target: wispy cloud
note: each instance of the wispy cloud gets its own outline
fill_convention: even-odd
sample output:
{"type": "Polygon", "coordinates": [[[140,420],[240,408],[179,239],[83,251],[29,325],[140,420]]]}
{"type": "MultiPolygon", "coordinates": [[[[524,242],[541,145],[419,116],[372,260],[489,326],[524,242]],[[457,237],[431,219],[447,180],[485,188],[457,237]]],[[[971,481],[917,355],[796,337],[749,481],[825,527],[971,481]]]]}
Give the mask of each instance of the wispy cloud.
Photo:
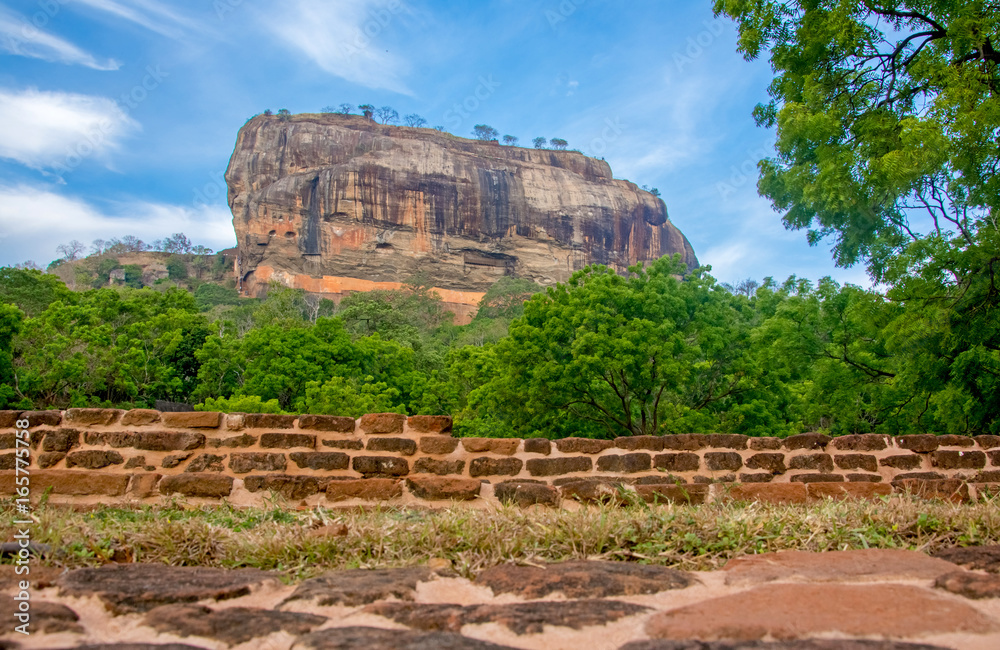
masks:
{"type": "Polygon", "coordinates": [[[58,257],[54,246],[76,239],[88,243],[98,238],[105,239],[132,234],[147,242],[183,231],[193,242],[219,250],[236,244],[231,222],[232,216],[226,206],[201,206],[195,207],[140,201],[121,202],[111,205],[109,209],[100,209],[79,198],[64,196],[44,187],[20,186],[0,186],[0,264],[7,265],[31,259],[44,264],[58,257]],[[57,240],[52,233],[59,233],[57,240]]]}
{"type": "Polygon", "coordinates": [[[322,3],[311,0],[289,0],[276,5],[261,17],[264,27],[288,47],[302,53],[327,73],[372,89],[384,89],[405,94],[412,94],[402,80],[409,68],[408,62],[398,54],[391,53],[380,37],[405,10],[400,0],[341,0],[335,3],[322,3]]]}
{"type": "Polygon", "coordinates": [[[94,156],[99,157],[116,148],[125,136],[140,129],[139,123],[124,114],[113,100],[103,97],[60,92],[41,91],[31,88],[24,90],[11,90],[0,88],[0,158],[7,158],[36,169],[52,168],[65,164],[66,158],[94,156]]]}
{"type": "Polygon", "coordinates": [[[0,6],[0,49],[15,55],[72,65],[80,65],[97,70],[118,70],[120,63],[112,59],[102,61],[68,41],[34,26],[23,16],[0,6]]]}
{"type": "Polygon", "coordinates": [[[94,9],[105,12],[159,34],[176,39],[181,37],[186,30],[201,31],[198,23],[180,14],[163,4],[154,0],[123,0],[119,2],[112,0],[77,0],[82,4],[86,5],[94,9]]]}

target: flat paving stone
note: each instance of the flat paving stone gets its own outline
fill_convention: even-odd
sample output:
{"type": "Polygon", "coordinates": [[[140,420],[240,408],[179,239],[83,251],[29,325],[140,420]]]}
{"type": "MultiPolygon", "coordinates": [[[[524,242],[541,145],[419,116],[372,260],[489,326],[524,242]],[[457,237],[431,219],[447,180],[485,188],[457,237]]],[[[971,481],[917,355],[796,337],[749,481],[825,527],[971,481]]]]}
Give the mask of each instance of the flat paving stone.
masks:
{"type": "Polygon", "coordinates": [[[162,605],[207,600],[222,600],[249,595],[251,586],[270,580],[277,580],[279,575],[255,569],[224,569],[204,567],[173,567],[165,564],[139,564],[106,565],[99,568],[86,568],[66,573],[54,582],[63,596],[98,596],[113,613],[118,614],[148,611],[162,605]]]}
{"type": "Polygon", "coordinates": [[[427,567],[413,567],[397,569],[357,569],[334,572],[304,581],[296,589],[281,605],[297,600],[316,600],[320,606],[340,605],[353,606],[365,605],[386,598],[393,597],[400,600],[413,600],[417,583],[429,581],[436,577],[436,573],[427,567]]]}
{"type": "Polygon", "coordinates": [[[922,579],[932,580],[943,574],[954,571],[958,568],[955,564],[914,551],[891,549],[861,549],[857,550],[824,552],[788,551],[742,556],[729,561],[724,567],[727,585],[742,586],[778,581],[837,582],[883,580],[922,579]]]}
{"type": "Polygon", "coordinates": [[[785,641],[808,638],[819,634],[832,632],[853,636],[878,636],[892,638],[907,638],[939,633],[966,633],[981,634],[1000,631],[1000,625],[971,606],[927,589],[907,585],[771,584],[656,614],[647,622],[646,631],[650,637],[667,639],[726,640],[743,641],[769,639],[785,641]]]}
{"type": "Polygon", "coordinates": [[[957,571],[939,577],[935,583],[935,587],[972,599],[1000,598],[1000,575],[974,573],[967,571],[957,571]]]}
{"type": "Polygon", "coordinates": [[[578,561],[547,565],[543,567],[509,564],[499,565],[486,570],[476,578],[475,583],[492,589],[495,594],[510,593],[529,599],[540,598],[555,592],[561,592],[568,598],[595,598],[656,593],[669,590],[686,588],[697,582],[691,574],[674,569],[657,566],[605,561],[578,561]]]}
{"type": "Polygon", "coordinates": [[[514,650],[508,646],[499,645],[447,632],[420,632],[408,630],[391,630],[379,628],[356,626],[322,630],[299,638],[291,650],[492,650],[514,650]]]}
{"type": "Polygon", "coordinates": [[[181,637],[196,636],[220,640],[230,645],[235,645],[282,631],[295,636],[310,632],[327,621],[327,617],[303,613],[240,607],[213,610],[203,605],[168,605],[156,608],[147,613],[144,619],[145,624],[159,631],[174,634],[181,637]]]}
{"type": "Polygon", "coordinates": [[[376,603],[365,608],[364,612],[379,615],[412,628],[424,630],[460,632],[464,625],[494,623],[502,625],[519,635],[542,633],[546,625],[572,628],[578,630],[585,627],[605,625],[623,618],[647,612],[649,608],[639,605],[610,600],[573,600],[569,601],[550,601],[496,605],[421,604],[392,602],[376,603]]]}
{"type": "Polygon", "coordinates": [[[620,647],[619,650],[948,650],[940,646],[884,640],[813,639],[790,641],[735,641],[711,641],[707,642],[688,640],[651,640],[631,642],[620,647]]]}
{"type": "Polygon", "coordinates": [[[1000,545],[992,545],[988,546],[956,547],[941,550],[931,555],[969,569],[983,570],[993,573],[1000,573],[1000,545]]]}

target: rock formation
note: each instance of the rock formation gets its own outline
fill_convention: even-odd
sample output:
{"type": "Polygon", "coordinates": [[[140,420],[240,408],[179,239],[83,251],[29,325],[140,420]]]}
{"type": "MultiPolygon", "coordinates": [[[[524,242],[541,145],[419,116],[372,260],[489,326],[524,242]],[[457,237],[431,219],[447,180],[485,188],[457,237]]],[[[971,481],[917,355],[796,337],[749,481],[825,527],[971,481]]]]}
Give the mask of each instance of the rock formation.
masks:
{"type": "Polygon", "coordinates": [[[472,312],[485,290],[503,274],[526,277],[546,286],[563,280],[588,264],[604,264],[621,271],[635,263],[679,252],[690,267],[698,263],[689,242],[669,221],[663,201],[626,180],[614,179],[608,164],[576,152],[528,149],[465,139],[429,129],[378,125],[360,116],[302,114],[283,121],[275,116],[256,116],[241,129],[226,174],[239,250],[237,270],[243,294],[258,295],[270,280],[337,299],[346,292],[395,288],[418,272],[462,318],[472,312]]]}

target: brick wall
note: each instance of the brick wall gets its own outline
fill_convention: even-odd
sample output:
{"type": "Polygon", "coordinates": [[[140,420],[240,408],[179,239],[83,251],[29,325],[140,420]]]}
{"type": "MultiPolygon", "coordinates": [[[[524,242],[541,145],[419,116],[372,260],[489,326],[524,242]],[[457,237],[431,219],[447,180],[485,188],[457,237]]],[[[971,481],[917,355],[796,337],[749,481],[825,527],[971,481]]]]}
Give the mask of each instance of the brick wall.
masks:
{"type": "Polygon", "coordinates": [[[14,494],[16,421],[29,421],[31,493],[35,499],[51,487],[51,503],[153,503],[180,496],[195,504],[226,499],[237,505],[262,505],[276,492],[297,505],[388,503],[442,505],[456,499],[480,506],[507,500],[522,505],[564,505],[622,498],[623,491],[642,499],[701,502],[722,498],[801,502],[827,496],[875,496],[906,489],[930,496],[969,498],[1000,483],[1000,436],[915,435],[894,438],[870,434],[831,438],[814,433],[780,439],[724,434],[629,437],[613,440],[452,438],[450,417],[371,414],[358,418],[316,415],[223,414],[210,412],[163,413],[154,410],[72,409],[65,411],[0,411],[0,496],[14,494]]]}

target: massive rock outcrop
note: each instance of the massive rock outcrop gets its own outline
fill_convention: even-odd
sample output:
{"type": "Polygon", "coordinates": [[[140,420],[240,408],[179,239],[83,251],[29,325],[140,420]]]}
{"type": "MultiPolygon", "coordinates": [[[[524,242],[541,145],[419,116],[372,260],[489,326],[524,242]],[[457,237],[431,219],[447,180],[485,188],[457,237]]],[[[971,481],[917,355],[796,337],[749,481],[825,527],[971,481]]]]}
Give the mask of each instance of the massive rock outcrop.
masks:
{"type": "Polygon", "coordinates": [[[242,292],[257,296],[269,280],[336,298],[346,292],[396,287],[419,272],[461,316],[470,314],[489,285],[505,274],[528,278],[544,285],[562,281],[587,264],[606,264],[620,271],[632,264],[679,252],[690,267],[698,264],[689,242],[669,221],[663,201],[626,180],[613,179],[608,163],[574,152],[518,148],[460,138],[430,129],[378,125],[360,116],[302,114],[284,121],[272,116],[255,116],[240,131],[226,175],[239,250],[237,269],[242,292]]]}

